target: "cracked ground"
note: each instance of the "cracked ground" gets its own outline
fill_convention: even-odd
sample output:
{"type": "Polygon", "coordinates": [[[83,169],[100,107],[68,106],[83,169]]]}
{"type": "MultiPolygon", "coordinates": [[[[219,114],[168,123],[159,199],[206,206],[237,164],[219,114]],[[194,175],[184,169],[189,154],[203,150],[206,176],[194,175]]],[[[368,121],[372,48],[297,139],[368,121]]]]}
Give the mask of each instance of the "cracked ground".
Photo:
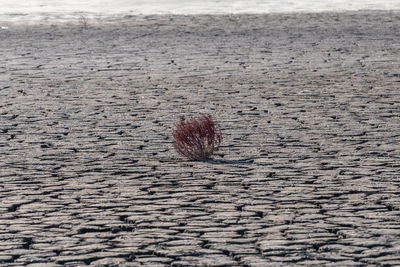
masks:
{"type": "Polygon", "coordinates": [[[335,266],[400,265],[400,144],[400,14],[395,12],[207,16],[136,16],[103,20],[89,20],[87,25],[76,23],[52,24],[48,21],[32,25],[10,25],[0,31],[0,266],[166,266],[250,266],[327,265],[335,266]],[[196,116],[203,113],[212,115],[222,131],[224,142],[211,160],[203,162],[188,161],[175,154],[172,145],[172,130],[181,115],[196,116]]]}

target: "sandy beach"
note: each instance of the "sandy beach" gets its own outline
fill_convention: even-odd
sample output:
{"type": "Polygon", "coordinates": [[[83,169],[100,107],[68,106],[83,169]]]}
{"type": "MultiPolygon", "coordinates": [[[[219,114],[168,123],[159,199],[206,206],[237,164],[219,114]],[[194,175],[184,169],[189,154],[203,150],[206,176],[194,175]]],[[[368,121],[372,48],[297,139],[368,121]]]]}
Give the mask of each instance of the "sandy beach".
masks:
{"type": "Polygon", "coordinates": [[[99,20],[77,20],[62,24],[46,21],[33,25],[7,25],[0,29],[0,222],[0,266],[218,266],[259,266],[322,265],[333,266],[400,265],[400,12],[367,11],[342,13],[197,16],[129,16],[99,20]],[[212,160],[205,162],[188,161],[178,156],[172,146],[172,128],[181,115],[195,116],[209,113],[223,130],[223,144],[212,160]]]}

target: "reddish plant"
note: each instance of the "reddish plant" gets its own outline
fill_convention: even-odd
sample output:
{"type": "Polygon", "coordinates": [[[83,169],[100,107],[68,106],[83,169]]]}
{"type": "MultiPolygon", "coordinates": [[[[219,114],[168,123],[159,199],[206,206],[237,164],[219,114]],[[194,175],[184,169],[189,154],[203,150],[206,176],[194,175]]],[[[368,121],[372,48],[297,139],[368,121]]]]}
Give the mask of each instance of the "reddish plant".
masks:
{"type": "Polygon", "coordinates": [[[177,124],[173,132],[174,142],[174,147],[179,154],[193,160],[204,160],[209,158],[218,148],[222,141],[221,130],[216,128],[216,127],[210,116],[203,116],[199,118],[194,118],[186,120],[182,117],[177,124]]]}

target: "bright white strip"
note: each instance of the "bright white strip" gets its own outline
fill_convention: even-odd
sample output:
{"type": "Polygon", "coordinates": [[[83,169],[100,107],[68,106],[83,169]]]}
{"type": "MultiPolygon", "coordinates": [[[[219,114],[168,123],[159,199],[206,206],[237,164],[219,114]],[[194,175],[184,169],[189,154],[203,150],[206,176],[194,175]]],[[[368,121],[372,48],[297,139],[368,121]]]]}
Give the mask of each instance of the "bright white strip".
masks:
{"type": "Polygon", "coordinates": [[[188,15],[197,14],[228,14],[251,13],[255,14],[262,13],[274,13],[281,12],[285,13],[298,12],[352,11],[363,10],[400,10],[400,0],[0,0],[0,20],[9,19],[33,20],[46,18],[63,19],[75,18],[81,14],[85,14],[89,16],[111,16],[120,14],[141,15],[166,14],[184,14],[188,15]]]}

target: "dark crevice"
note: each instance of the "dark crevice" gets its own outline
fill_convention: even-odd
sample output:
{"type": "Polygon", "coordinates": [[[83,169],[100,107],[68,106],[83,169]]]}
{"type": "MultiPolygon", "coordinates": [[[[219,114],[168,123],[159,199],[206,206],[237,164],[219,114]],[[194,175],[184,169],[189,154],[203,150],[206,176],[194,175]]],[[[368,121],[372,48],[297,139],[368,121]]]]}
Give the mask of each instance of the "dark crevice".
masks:
{"type": "Polygon", "coordinates": [[[8,208],[8,212],[14,212],[23,205],[25,205],[33,203],[37,201],[37,199],[34,199],[34,200],[26,202],[13,204],[9,207],[8,208]]]}
{"type": "Polygon", "coordinates": [[[264,216],[264,213],[261,211],[257,211],[255,212],[256,216],[257,216],[261,218],[265,217],[264,216]]]}
{"type": "Polygon", "coordinates": [[[23,243],[22,248],[25,249],[30,249],[30,245],[31,246],[33,242],[31,237],[25,237],[24,239],[23,237],[23,241],[22,239],[23,243]]]}

